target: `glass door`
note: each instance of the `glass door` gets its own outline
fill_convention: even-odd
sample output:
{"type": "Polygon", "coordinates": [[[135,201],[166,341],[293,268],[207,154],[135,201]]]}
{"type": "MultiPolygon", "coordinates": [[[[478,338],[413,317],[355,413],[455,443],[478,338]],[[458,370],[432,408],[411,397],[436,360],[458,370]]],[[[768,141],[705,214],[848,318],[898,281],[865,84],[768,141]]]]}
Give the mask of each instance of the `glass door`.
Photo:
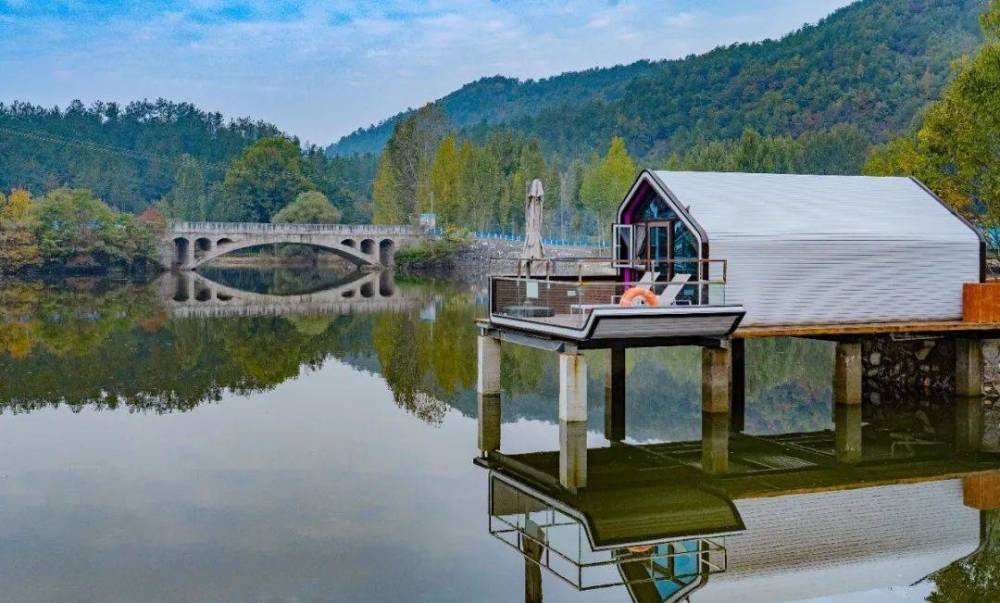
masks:
{"type": "Polygon", "coordinates": [[[648,242],[645,248],[645,259],[647,270],[651,270],[658,274],[656,281],[669,281],[673,276],[673,266],[671,260],[675,259],[673,254],[674,242],[674,220],[647,222],[648,242]]]}

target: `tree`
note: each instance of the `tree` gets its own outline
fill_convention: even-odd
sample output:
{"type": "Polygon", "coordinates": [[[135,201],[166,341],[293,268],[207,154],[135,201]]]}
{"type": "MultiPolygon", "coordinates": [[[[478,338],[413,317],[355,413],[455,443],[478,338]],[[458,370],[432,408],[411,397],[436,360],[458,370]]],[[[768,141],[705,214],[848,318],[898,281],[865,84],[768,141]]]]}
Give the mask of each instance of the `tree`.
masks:
{"type": "Polygon", "coordinates": [[[240,218],[248,221],[267,222],[283,207],[293,201],[299,193],[314,189],[313,185],[303,173],[301,150],[295,142],[287,138],[279,136],[261,139],[246,149],[242,156],[231,165],[224,178],[223,189],[226,203],[240,218]]]}
{"type": "Polygon", "coordinates": [[[430,191],[430,171],[435,152],[441,139],[445,136],[448,122],[444,113],[437,105],[428,105],[396,124],[393,134],[383,152],[376,177],[373,195],[373,216],[376,223],[410,223],[416,220],[418,209],[429,207],[430,191]]]}
{"type": "Polygon", "coordinates": [[[996,510],[979,511],[982,516],[981,545],[974,553],[951,564],[931,576],[935,586],[934,590],[926,599],[931,603],[977,603],[983,601],[996,601],[1000,596],[1000,513],[996,510]]]}
{"type": "Polygon", "coordinates": [[[461,219],[462,201],[460,193],[461,185],[461,165],[455,135],[449,135],[443,139],[435,154],[430,175],[431,181],[430,185],[434,209],[438,217],[438,223],[445,225],[457,225],[461,219]]]}
{"type": "Polygon", "coordinates": [[[373,221],[377,224],[400,224],[405,222],[402,206],[398,198],[398,190],[394,167],[390,164],[390,160],[386,153],[383,153],[373,185],[373,221]]]}
{"type": "Polygon", "coordinates": [[[1000,0],[992,0],[980,21],[986,39],[975,58],[961,60],[956,64],[957,76],[945,90],[942,99],[930,106],[916,135],[896,140],[876,150],[866,167],[866,173],[877,175],[903,174],[916,176],[953,207],[971,215],[982,212],[981,218],[989,225],[1000,225],[1000,0]]]}
{"type": "Polygon", "coordinates": [[[6,196],[0,191],[0,230],[6,225],[22,224],[29,219],[32,207],[32,200],[31,195],[26,189],[13,189],[10,194],[6,196]]]}
{"type": "Polygon", "coordinates": [[[461,197],[464,203],[464,223],[477,230],[484,231],[497,226],[497,210],[502,186],[500,168],[497,158],[485,149],[465,140],[462,145],[459,154],[461,166],[461,197]]]}
{"type": "Polygon", "coordinates": [[[208,203],[205,176],[200,163],[189,155],[185,154],[181,159],[175,177],[175,185],[167,197],[166,205],[172,217],[182,220],[191,221],[205,220],[208,216],[208,203]]]}
{"type": "Polygon", "coordinates": [[[272,223],[317,224],[338,224],[342,216],[340,210],[333,206],[323,193],[316,191],[307,191],[299,194],[292,203],[280,210],[272,219],[272,223]]]}
{"type": "Polygon", "coordinates": [[[112,266],[133,267],[154,260],[156,256],[156,242],[150,227],[129,215],[116,212],[87,190],[75,189],[57,189],[39,200],[34,209],[34,230],[42,260],[62,268],[75,268],[98,269],[112,266]]]}
{"type": "Polygon", "coordinates": [[[624,140],[616,136],[611,142],[607,154],[602,158],[595,155],[584,171],[580,189],[580,195],[582,203],[597,216],[598,232],[601,236],[609,232],[611,216],[622,200],[636,177],[636,167],[628,153],[624,140]]]}

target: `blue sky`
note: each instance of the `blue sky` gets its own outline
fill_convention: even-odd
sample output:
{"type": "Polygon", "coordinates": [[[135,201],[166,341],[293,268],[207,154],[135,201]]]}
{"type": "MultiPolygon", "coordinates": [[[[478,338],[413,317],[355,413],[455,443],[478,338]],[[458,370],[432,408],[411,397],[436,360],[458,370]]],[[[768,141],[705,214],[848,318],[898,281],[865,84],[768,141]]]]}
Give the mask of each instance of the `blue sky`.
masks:
{"type": "Polygon", "coordinates": [[[64,106],[72,99],[125,101],[146,97],[185,100],[229,116],[250,116],[270,121],[305,140],[323,145],[354,129],[440,97],[467,82],[494,74],[533,79],[570,71],[650,59],[673,58],[708,50],[718,45],[780,36],[848,4],[849,0],[569,0],[561,3],[542,0],[453,0],[358,2],[237,2],[201,0],[99,2],[95,0],[0,0],[0,99],[64,106]]]}

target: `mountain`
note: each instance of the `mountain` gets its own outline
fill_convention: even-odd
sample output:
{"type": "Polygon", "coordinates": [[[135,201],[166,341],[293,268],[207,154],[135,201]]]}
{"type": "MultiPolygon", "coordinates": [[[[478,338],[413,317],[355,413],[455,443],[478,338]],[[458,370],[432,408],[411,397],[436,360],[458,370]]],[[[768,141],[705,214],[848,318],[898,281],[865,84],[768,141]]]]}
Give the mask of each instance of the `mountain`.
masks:
{"type": "MultiPolygon", "coordinates": [[[[545,79],[523,81],[498,75],[477,80],[436,101],[446,111],[453,125],[461,128],[483,123],[492,125],[535,114],[541,109],[556,108],[569,104],[583,102],[608,102],[620,99],[625,92],[627,85],[638,77],[655,72],[656,64],[649,61],[640,61],[630,65],[571,72],[545,79]]],[[[328,147],[328,153],[334,155],[379,152],[390,137],[396,122],[414,112],[412,108],[368,128],[359,129],[328,147]]]]}
{"type": "MultiPolygon", "coordinates": [[[[467,85],[437,101],[455,127],[478,139],[501,127],[540,138],[546,151],[565,157],[584,157],[606,147],[611,136],[623,136],[633,154],[646,159],[662,157],[704,140],[733,139],[750,127],[765,135],[796,135],[853,123],[877,143],[908,129],[921,108],[936,97],[952,75],[951,62],[981,44],[978,16],[987,0],[861,0],[778,40],[730,45],[696,56],[560,75],[539,81],[520,81],[501,77],[487,78],[467,85]]],[[[387,140],[396,121],[410,113],[404,112],[372,127],[356,131],[328,148],[332,154],[378,151],[387,140]]]]}

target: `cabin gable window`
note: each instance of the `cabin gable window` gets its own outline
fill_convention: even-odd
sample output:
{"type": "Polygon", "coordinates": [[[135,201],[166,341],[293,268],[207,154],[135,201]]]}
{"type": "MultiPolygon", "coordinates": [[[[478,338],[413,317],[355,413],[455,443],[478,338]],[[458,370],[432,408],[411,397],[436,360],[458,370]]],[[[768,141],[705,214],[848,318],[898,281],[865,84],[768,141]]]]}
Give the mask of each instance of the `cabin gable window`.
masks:
{"type": "Polygon", "coordinates": [[[689,265],[684,260],[701,260],[701,245],[698,237],[670,202],[644,180],[624,206],[618,223],[613,234],[615,258],[620,267],[630,266],[656,270],[659,275],[658,280],[668,280],[680,272],[692,273],[697,278],[698,264],[692,261],[689,265]]]}

